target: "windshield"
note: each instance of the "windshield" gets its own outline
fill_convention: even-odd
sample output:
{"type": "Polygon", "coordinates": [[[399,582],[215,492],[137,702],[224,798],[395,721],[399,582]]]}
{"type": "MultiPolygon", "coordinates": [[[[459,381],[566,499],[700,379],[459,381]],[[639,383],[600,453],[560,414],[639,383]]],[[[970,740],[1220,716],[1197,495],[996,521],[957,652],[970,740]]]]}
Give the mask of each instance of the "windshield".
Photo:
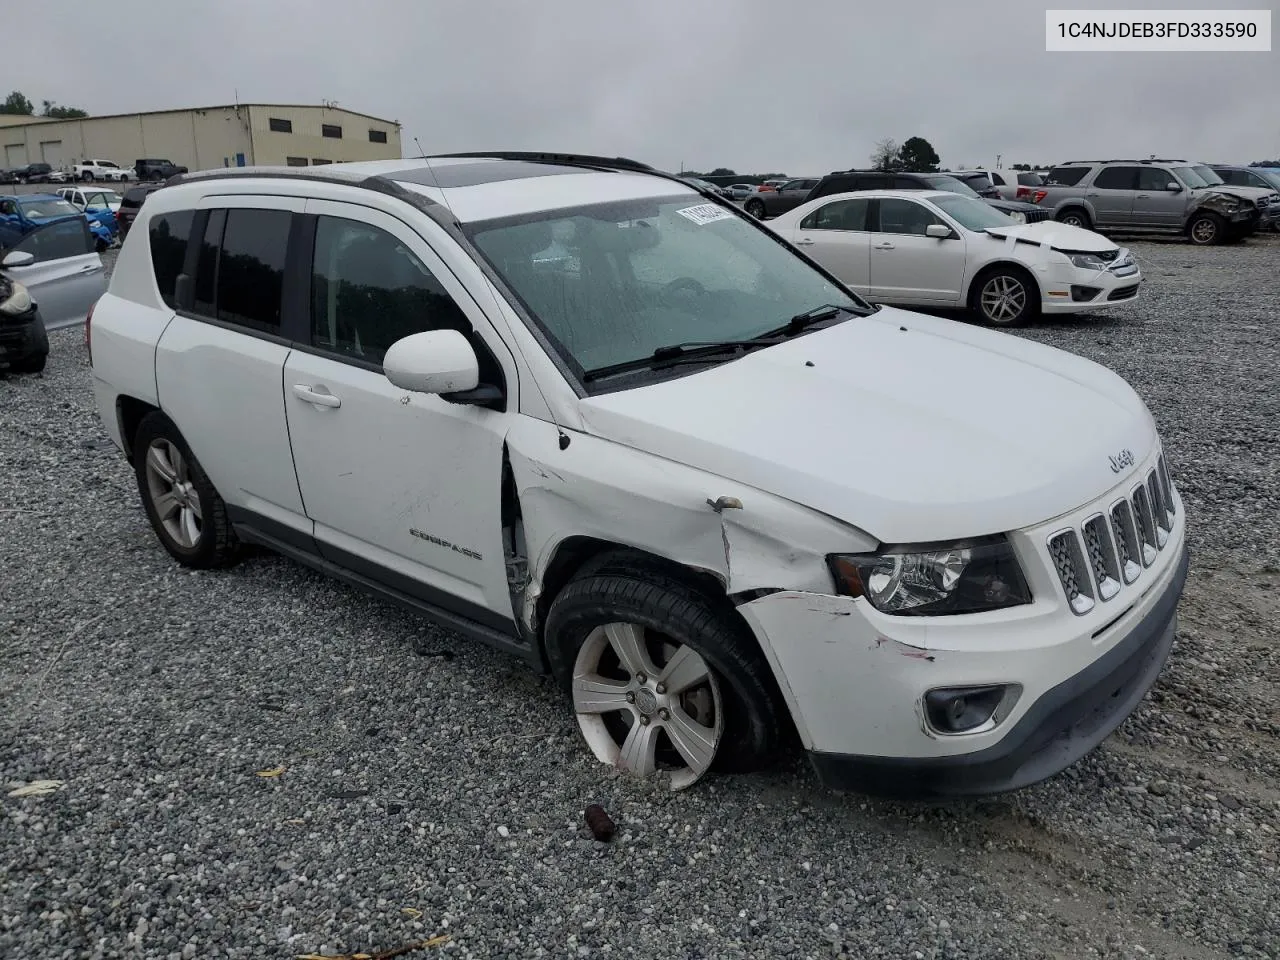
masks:
{"type": "Polygon", "coordinates": [[[979,194],[966,184],[957,178],[943,175],[945,176],[933,176],[925,178],[928,183],[936,189],[943,190],[964,196],[978,198],[979,194]]]}
{"type": "Polygon", "coordinates": [[[931,197],[932,203],[967,229],[974,231],[980,231],[995,227],[1008,227],[1017,225],[1017,221],[979,199],[960,196],[931,197]]]}
{"type": "Polygon", "coordinates": [[[578,375],[651,355],[657,348],[683,342],[755,338],[786,325],[791,316],[828,304],[863,313],[872,308],[820,274],[764,231],[723,207],[692,195],[616,202],[477,223],[465,228],[483,255],[516,294],[578,375]]]}
{"type": "Polygon", "coordinates": [[[1209,186],[1209,184],[1197,173],[1196,168],[1188,167],[1178,167],[1172,168],[1172,172],[1189,187],[1194,189],[1209,186]]]}
{"type": "Polygon", "coordinates": [[[64,199],[58,198],[24,201],[20,202],[22,212],[29,218],[38,219],[65,216],[79,215],[80,211],[64,199]]]}
{"type": "Polygon", "coordinates": [[[1204,180],[1207,185],[1212,186],[1224,184],[1225,182],[1216,172],[1206,165],[1196,165],[1193,169],[1204,180]]]}

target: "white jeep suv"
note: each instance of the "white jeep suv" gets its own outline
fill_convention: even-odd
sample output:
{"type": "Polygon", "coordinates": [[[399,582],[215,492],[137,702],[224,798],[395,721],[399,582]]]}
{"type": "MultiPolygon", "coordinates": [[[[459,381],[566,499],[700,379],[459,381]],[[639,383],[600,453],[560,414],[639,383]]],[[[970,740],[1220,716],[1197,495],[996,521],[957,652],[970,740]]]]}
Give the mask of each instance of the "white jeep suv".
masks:
{"type": "Polygon", "coordinates": [[[203,568],[232,562],[240,542],[264,545],[526,659],[564,685],[588,746],[601,761],[685,787],[708,771],[758,768],[796,734],[829,786],[918,796],[997,792],[1045,779],[1090,751],[1134,709],[1167,660],[1186,571],[1183,512],[1149,411],[1124,380],[1095,363],[1011,336],[865,302],[814,262],[728,202],[634,161],[555,154],[490,153],[327,166],[322,170],[247,168],[185,175],[148,197],[89,326],[95,396],[105,428],[134,466],[143,505],[162,544],[180,563],[203,568]]]}

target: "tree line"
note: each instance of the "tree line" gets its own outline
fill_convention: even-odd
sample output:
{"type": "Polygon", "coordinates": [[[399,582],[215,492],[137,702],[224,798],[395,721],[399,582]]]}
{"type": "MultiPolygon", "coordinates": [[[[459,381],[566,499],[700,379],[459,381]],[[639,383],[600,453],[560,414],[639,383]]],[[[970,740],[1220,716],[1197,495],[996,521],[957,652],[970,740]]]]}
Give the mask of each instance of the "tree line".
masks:
{"type": "Polygon", "coordinates": [[[82,109],[60,105],[50,100],[43,100],[40,114],[36,113],[34,103],[20,91],[14,90],[0,105],[0,115],[37,116],[53,119],[71,119],[89,117],[88,113],[82,109]]]}

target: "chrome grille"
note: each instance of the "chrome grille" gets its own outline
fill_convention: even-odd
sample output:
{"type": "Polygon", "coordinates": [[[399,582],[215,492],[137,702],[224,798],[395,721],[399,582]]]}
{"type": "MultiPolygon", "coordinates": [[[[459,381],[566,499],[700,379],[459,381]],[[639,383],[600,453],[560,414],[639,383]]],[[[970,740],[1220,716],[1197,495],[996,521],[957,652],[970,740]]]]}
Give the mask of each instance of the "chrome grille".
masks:
{"type": "Polygon", "coordinates": [[[1089,516],[1079,528],[1057,531],[1047,539],[1048,551],[1066,598],[1074,613],[1081,616],[1093,609],[1097,601],[1106,602],[1121,594],[1125,587],[1136,582],[1167,545],[1173,528],[1176,509],[1173,490],[1164,458],[1160,456],[1143,481],[1132,488],[1129,496],[1112,504],[1109,510],[1089,516]]]}

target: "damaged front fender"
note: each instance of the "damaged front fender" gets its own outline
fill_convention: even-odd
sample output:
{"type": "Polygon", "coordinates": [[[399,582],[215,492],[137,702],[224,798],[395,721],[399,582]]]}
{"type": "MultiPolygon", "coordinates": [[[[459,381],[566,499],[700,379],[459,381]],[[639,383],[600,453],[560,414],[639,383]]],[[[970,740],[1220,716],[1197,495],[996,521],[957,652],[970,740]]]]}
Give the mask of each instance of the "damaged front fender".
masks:
{"type": "Polygon", "coordinates": [[[507,436],[509,462],[519,501],[529,562],[529,582],[523,596],[522,621],[532,630],[543,580],[559,545],[572,537],[587,537],[641,550],[715,577],[729,595],[764,590],[831,591],[831,581],[824,557],[832,553],[875,549],[875,539],[843,522],[755,488],[609,441],[576,432],[562,448],[557,427],[545,422],[522,417],[507,436]]]}

